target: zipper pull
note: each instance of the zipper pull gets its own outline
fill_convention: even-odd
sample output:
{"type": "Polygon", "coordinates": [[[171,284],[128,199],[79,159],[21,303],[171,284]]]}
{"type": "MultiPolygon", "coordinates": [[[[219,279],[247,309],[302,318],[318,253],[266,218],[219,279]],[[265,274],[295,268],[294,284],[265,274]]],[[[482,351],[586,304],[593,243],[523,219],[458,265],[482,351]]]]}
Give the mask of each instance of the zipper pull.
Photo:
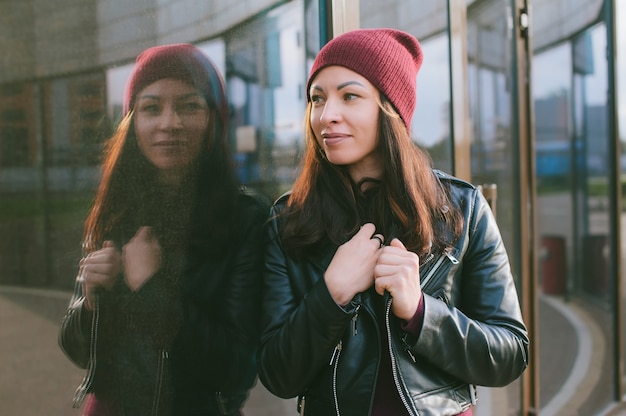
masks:
{"type": "Polygon", "coordinates": [[[411,351],[409,347],[405,348],[405,350],[413,362],[416,363],[416,359],[414,355],[411,351]]]}
{"type": "Polygon", "coordinates": [[[330,363],[328,364],[332,366],[335,360],[339,355],[341,351],[342,347],[342,340],[340,340],[338,344],[336,346],[331,357],[330,363]]]}
{"type": "Polygon", "coordinates": [[[298,412],[300,416],[304,416],[304,415],[306,396],[303,395],[298,397],[298,412]]]}
{"type": "Polygon", "coordinates": [[[353,336],[356,336],[358,331],[357,330],[357,321],[359,313],[359,308],[360,310],[361,304],[357,305],[355,310],[355,314],[352,319],[353,336]]]}
{"type": "Polygon", "coordinates": [[[453,264],[459,264],[459,262],[457,258],[452,255],[449,249],[447,249],[446,251],[445,249],[445,254],[451,262],[453,264]]]}

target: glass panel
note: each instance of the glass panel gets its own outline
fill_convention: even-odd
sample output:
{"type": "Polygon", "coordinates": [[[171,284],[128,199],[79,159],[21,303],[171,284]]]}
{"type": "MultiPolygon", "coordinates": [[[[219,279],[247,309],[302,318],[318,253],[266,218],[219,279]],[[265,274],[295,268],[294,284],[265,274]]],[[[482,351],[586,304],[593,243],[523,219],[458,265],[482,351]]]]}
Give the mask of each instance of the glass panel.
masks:
{"type": "Polygon", "coordinates": [[[428,63],[423,64],[418,76],[417,87],[417,105],[412,124],[412,135],[416,143],[428,151],[432,158],[435,168],[452,173],[452,138],[450,134],[450,64],[448,50],[448,32],[444,32],[426,39],[421,42],[425,59],[428,63]]]}
{"type": "MultiPolygon", "coordinates": [[[[316,1],[292,1],[236,28],[223,36],[224,70],[231,107],[232,146],[235,151],[235,161],[242,181],[261,190],[271,199],[275,199],[292,186],[300,160],[300,152],[303,148],[302,125],[306,102],[304,92],[307,74],[306,57],[318,53],[319,39],[308,34],[318,32],[318,27],[311,21],[317,21],[316,1]]],[[[287,415],[296,411],[296,399],[282,400],[270,394],[261,383],[257,381],[244,410],[246,415],[287,415]]],[[[219,49],[219,45],[213,45],[214,50],[219,49]]]]}
{"type": "MultiPolygon", "coordinates": [[[[467,16],[468,48],[468,83],[471,125],[471,168],[472,182],[476,184],[495,184],[497,188],[497,220],[501,230],[504,242],[509,254],[514,277],[520,279],[519,237],[516,231],[519,227],[519,215],[517,177],[518,156],[516,130],[516,114],[512,113],[514,83],[516,78],[513,70],[511,32],[511,18],[510,1],[502,0],[475,1],[468,5],[467,16]]],[[[479,395],[488,400],[479,401],[478,410],[487,414],[519,414],[521,407],[521,381],[520,379],[503,389],[479,389],[479,395]]],[[[521,284],[517,282],[518,289],[521,284]]]]}
{"type": "Polygon", "coordinates": [[[55,79],[41,83],[3,86],[0,93],[0,138],[2,158],[0,165],[0,233],[3,237],[0,246],[0,324],[3,340],[0,344],[0,355],[8,360],[1,363],[6,375],[0,388],[3,392],[3,411],[13,414],[67,414],[71,407],[71,397],[83,374],[61,352],[56,342],[59,326],[66,309],[79,258],[82,226],[97,178],[97,164],[102,140],[110,131],[105,119],[105,81],[100,73],[55,79]],[[33,396],[32,390],[40,392],[33,396]]]}
{"type": "MultiPolygon", "coordinates": [[[[622,340],[622,360],[626,359],[626,56],[622,53],[618,53],[616,65],[616,81],[618,88],[617,96],[618,110],[619,135],[621,150],[620,160],[621,184],[621,228],[620,232],[621,246],[621,286],[622,328],[620,328],[622,340]]],[[[626,50],[626,3],[622,1],[615,1],[616,12],[615,17],[615,27],[617,40],[616,51],[622,51],[626,50]]],[[[626,367],[624,369],[622,384],[626,386],[626,367]]]]}
{"type": "Polygon", "coordinates": [[[0,98],[2,119],[0,123],[1,163],[0,186],[4,202],[0,211],[1,227],[8,227],[2,233],[11,244],[0,248],[0,257],[12,252],[9,247],[20,248],[0,263],[1,282],[26,286],[48,286],[67,288],[72,287],[72,280],[67,278],[74,273],[75,264],[66,260],[79,255],[82,223],[97,176],[97,165],[102,142],[109,131],[104,115],[105,98],[104,79],[98,75],[86,75],[44,82],[40,87],[33,84],[5,87],[0,98]]]}
{"type": "Polygon", "coordinates": [[[273,199],[290,188],[295,176],[302,144],[302,119],[305,109],[304,87],[306,79],[303,9],[301,2],[292,2],[260,19],[248,23],[225,35],[226,51],[226,75],[232,110],[233,144],[236,151],[236,160],[242,181],[260,188],[273,199]]]}
{"type": "Polygon", "coordinates": [[[552,414],[556,411],[566,411],[572,414],[595,414],[609,404],[613,397],[613,380],[615,368],[613,361],[612,309],[608,295],[609,279],[608,262],[610,229],[608,176],[607,95],[606,26],[598,25],[581,33],[578,37],[536,55],[533,59],[533,85],[535,108],[537,188],[537,222],[541,240],[540,277],[542,292],[539,296],[540,375],[541,413],[552,414]]]}
{"type": "Polygon", "coordinates": [[[40,154],[42,146],[38,128],[38,115],[36,111],[38,100],[38,91],[35,85],[29,83],[3,86],[0,91],[0,234],[4,236],[0,241],[0,283],[8,285],[19,285],[26,284],[32,275],[45,275],[45,268],[40,264],[29,261],[29,254],[23,249],[30,246],[40,254],[38,245],[31,245],[31,240],[38,241],[34,238],[39,235],[37,224],[42,224],[42,211],[40,203],[43,199],[44,187],[40,154]]]}
{"type": "Polygon", "coordinates": [[[609,293],[611,282],[609,260],[611,255],[609,243],[612,231],[609,210],[609,160],[612,152],[609,148],[607,107],[608,76],[606,48],[606,26],[601,24],[582,33],[573,43],[574,100],[575,174],[576,181],[574,185],[576,217],[576,238],[579,243],[575,252],[577,276],[574,289],[579,295],[585,309],[600,332],[600,337],[592,337],[600,342],[592,348],[594,356],[603,358],[599,364],[602,369],[587,401],[581,406],[580,413],[593,414],[613,401],[614,393],[614,378],[613,329],[611,325],[614,310],[611,305],[609,293]]]}
{"type": "Polygon", "coordinates": [[[447,25],[447,0],[440,0],[420,3],[409,0],[401,0],[385,3],[385,13],[381,13],[380,1],[371,0],[360,0],[361,27],[392,27],[407,31],[417,37],[423,49],[424,62],[417,77],[417,104],[412,123],[411,132],[414,142],[430,152],[435,167],[444,171],[452,172],[452,139],[450,135],[450,68],[447,25]]]}
{"type": "MultiPolygon", "coordinates": [[[[0,324],[2,334],[0,366],[6,374],[0,380],[0,400],[3,414],[22,415],[66,415],[72,412],[72,397],[85,372],[75,366],[64,356],[57,344],[59,326],[68,304],[81,253],[82,227],[99,179],[99,160],[103,142],[109,136],[120,119],[124,85],[134,66],[133,59],[126,58],[128,64],[109,68],[98,67],[98,63],[67,60],[62,73],[31,83],[8,83],[0,85],[0,236],[0,324]]],[[[267,8],[261,14],[246,16],[246,25],[229,27],[224,38],[196,43],[207,35],[190,30],[182,41],[195,43],[209,55],[226,76],[233,103],[233,140],[242,178],[246,183],[257,185],[272,198],[289,187],[294,176],[302,141],[301,127],[305,104],[303,90],[307,73],[304,44],[310,57],[319,49],[318,0],[295,0],[274,8],[267,8]]],[[[246,405],[246,416],[287,415],[296,411],[295,401],[275,398],[258,382],[246,405]]],[[[159,30],[151,7],[144,13],[127,13],[127,28],[148,27],[159,30]]],[[[32,1],[21,6],[0,7],[11,15],[31,9],[32,1]]],[[[24,27],[25,43],[35,44],[33,27],[24,27]]],[[[100,19],[113,19],[118,11],[104,8],[100,19]]],[[[95,50],[94,56],[117,55],[119,51],[95,50]]],[[[76,36],[84,34],[79,29],[93,20],[77,21],[76,36]]],[[[56,21],[41,14],[40,20],[50,26],[56,21]]],[[[152,39],[166,39],[171,33],[159,33],[152,39]]],[[[228,7],[241,10],[241,4],[228,7]]],[[[144,38],[145,47],[152,45],[144,38]]],[[[63,40],[69,35],[54,37],[63,40]]]]}

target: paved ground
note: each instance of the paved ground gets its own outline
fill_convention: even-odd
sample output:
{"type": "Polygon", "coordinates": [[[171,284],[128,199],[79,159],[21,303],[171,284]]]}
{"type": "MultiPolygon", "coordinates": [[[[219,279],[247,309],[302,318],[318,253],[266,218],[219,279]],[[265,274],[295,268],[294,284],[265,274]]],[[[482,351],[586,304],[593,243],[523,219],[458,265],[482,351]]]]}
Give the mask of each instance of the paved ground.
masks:
{"type": "MultiPolygon", "coordinates": [[[[80,381],[83,371],[73,366],[57,346],[58,327],[68,302],[68,293],[62,292],[0,287],[0,326],[2,333],[0,344],[0,414],[10,416],[79,416],[80,412],[71,408],[71,400],[75,387],[80,381]]],[[[603,366],[602,361],[606,356],[598,345],[592,345],[591,353],[598,353],[598,358],[588,357],[585,362],[576,361],[581,353],[580,348],[571,348],[577,337],[576,330],[561,309],[563,302],[557,299],[552,302],[540,302],[542,321],[542,338],[552,340],[542,346],[542,357],[549,357],[542,365],[541,379],[542,391],[542,407],[553,398],[564,397],[564,403],[556,404],[557,410],[550,415],[569,416],[588,413],[568,413],[567,405],[584,399],[594,387],[584,384],[596,381],[603,366]],[[574,366],[581,367],[583,378],[572,377],[574,366]],[[563,393],[560,388],[567,384],[571,391],[563,393]]],[[[296,414],[295,401],[278,399],[265,390],[261,383],[257,383],[246,406],[246,416],[284,416],[296,414]]],[[[500,416],[479,407],[475,416],[491,415],[500,416]]],[[[587,319],[576,314],[573,319],[584,323],[587,319]]],[[[609,414],[617,416],[619,412],[609,414]]]]}
{"type": "MultiPolygon", "coordinates": [[[[59,324],[64,313],[69,299],[67,293],[61,292],[0,287],[0,326],[2,333],[0,340],[0,416],[80,416],[80,411],[71,408],[71,401],[74,390],[82,378],[83,370],[76,367],[69,361],[58,347],[57,338],[59,324]]],[[[245,416],[279,416],[296,414],[295,401],[278,399],[265,390],[261,383],[257,383],[247,403],[245,416]]]]}

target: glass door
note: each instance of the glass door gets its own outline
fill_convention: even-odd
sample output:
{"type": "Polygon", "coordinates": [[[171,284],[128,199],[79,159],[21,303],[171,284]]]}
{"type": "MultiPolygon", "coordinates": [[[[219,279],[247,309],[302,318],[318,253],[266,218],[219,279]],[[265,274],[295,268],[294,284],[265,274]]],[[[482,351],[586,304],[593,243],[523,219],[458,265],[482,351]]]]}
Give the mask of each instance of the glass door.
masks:
{"type": "MultiPolygon", "coordinates": [[[[528,146],[531,141],[528,125],[528,112],[525,88],[527,78],[525,25],[527,16],[524,11],[523,2],[507,0],[479,0],[467,2],[467,45],[470,133],[471,182],[478,185],[488,186],[498,191],[495,201],[496,216],[509,256],[518,291],[524,310],[526,323],[532,335],[533,321],[532,304],[533,276],[533,227],[528,206],[532,206],[532,183],[527,182],[528,158],[528,146]]],[[[522,414],[523,406],[532,407],[533,397],[523,400],[523,379],[532,380],[534,370],[531,365],[522,378],[502,389],[480,388],[476,415],[503,414],[515,415],[522,414]]]]}
{"type": "Polygon", "coordinates": [[[612,142],[609,136],[609,120],[607,42],[607,27],[602,21],[549,48],[538,52],[533,59],[533,95],[536,111],[536,124],[537,225],[541,238],[542,254],[540,260],[539,329],[541,344],[538,358],[541,363],[539,377],[541,414],[598,414],[615,400],[615,338],[614,325],[617,310],[612,299],[614,284],[611,267],[613,233],[617,231],[612,225],[611,170],[612,142]]]}

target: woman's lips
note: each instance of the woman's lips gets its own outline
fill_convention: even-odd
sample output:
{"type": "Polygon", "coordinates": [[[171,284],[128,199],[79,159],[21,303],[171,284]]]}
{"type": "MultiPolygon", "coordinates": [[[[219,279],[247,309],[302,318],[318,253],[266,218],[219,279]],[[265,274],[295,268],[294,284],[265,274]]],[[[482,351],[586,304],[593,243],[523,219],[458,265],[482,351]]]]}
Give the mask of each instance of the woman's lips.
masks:
{"type": "Polygon", "coordinates": [[[165,141],[160,141],[155,143],[155,146],[182,146],[184,143],[182,141],[176,140],[163,140],[165,141]]]}
{"type": "Polygon", "coordinates": [[[333,133],[331,134],[324,134],[322,135],[323,139],[325,145],[330,146],[337,144],[341,142],[350,137],[350,136],[346,134],[333,133]]]}
{"type": "Polygon", "coordinates": [[[186,146],[184,142],[178,141],[163,141],[153,144],[156,151],[165,153],[166,154],[179,154],[184,150],[186,146]]]}

